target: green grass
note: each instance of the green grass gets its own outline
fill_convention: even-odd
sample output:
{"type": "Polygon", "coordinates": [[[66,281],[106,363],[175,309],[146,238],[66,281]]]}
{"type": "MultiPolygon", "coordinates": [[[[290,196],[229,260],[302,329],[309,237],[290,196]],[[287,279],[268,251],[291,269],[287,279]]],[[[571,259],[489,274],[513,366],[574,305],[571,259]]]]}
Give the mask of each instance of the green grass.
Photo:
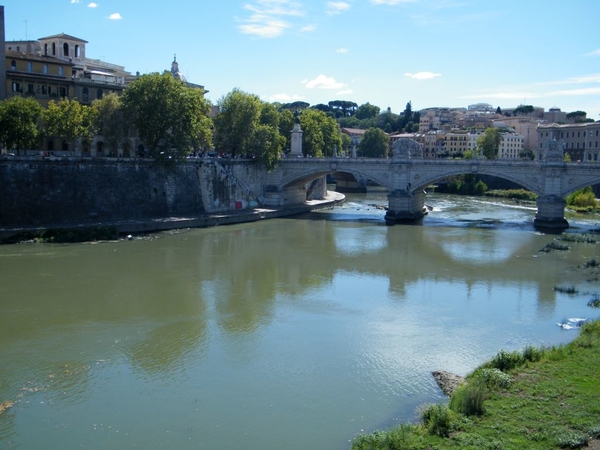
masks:
{"type": "Polygon", "coordinates": [[[476,449],[535,449],[584,448],[591,438],[600,438],[600,320],[584,324],[578,337],[567,345],[545,349],[527,347],[521,352],[502,352],[468,376],[465,387],[456,391],[448,405],[428,405],[421,413],[422,424],[405,424],[387,431],[378,431],[374,434],[357,436],[351,450],[476,449]],[[458,403],[464,406],[465,401],[474,408],[464,408],[472,414],[458,413],[452,405],[458,403]],[[464,395],[470,389],[470,395],[464,395]]]}

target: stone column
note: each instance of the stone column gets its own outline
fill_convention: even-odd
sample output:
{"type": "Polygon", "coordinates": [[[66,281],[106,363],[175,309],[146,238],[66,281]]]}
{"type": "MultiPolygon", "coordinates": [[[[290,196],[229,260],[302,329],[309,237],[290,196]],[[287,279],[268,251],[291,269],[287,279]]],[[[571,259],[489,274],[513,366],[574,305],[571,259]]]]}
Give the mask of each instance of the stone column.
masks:
{"type": "Polygon", "coordinates": [[[427,212],[425,206],[425,193],[421,191],[422,192],[411,193],[404,190],[397,190],[389,193],[388,196],[388,210],[385,217],[386,223],[388,225],[392,225],[396,223],[407,222],[412,222],[422,218],[427,212]]]}
{"type": "Polygon", "coordinates": [[[302,148],[302,144],[303,132],[300,127],[300,123],[296,122],[291,133],[291,148],[290,157],[303,157],[302,148]]]}
{"type": "Polygon", "coordinates": [[[566,205],[566,201],[561,197],[554,195],[548,195],[544,196],[539,196],[537,200],[537,212],[534,221],[534,227],[556,230],[563,230],[569,228],[568,222],[564,217],[564,209],[566,205]]]}

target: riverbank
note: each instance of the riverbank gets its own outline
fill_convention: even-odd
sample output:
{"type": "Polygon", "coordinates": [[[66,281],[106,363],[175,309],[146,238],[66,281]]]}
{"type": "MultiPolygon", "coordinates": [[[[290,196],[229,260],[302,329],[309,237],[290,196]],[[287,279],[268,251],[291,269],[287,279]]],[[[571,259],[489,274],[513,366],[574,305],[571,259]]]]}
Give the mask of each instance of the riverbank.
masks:
{"type": "Polygon", "coordinates": [[[600,319],[583,325],[578,337],[567,345],[546,349],[525,348],[523,352],[502,352],[469,375],[466,383],[452,394],[448,405],[428,405],[421,410],[422,423],[414,425],[405,424],[387,431],[377,431],[369,435],[358,436],[352,445],[352,450],[419,449],[488,449],[511,448],[517,449],[600,448],[600,388],[598,377],[600,370],[600,319]]]}
{"type": "Polygon", "coordinates": [[[30,239],[36,236],[42,235],[50,230],[71,231],[83,234],[87,231],[102,229],[119,234],[130,234],[154,232],[185,228],[202,228],[258,221],[260,220],[291,216],[308,212],[315,210],[329,208],[344,201],[345,195],[334,191],[327,191],[327,196],[323,199],[306,201],[303,205],[253,208],[216,214],[205,214],[193,217],[172,217],[132,220],[79,223],[54,225],[50,224],[42,227],[13,227],[0,229],[0,243],[10,243],[21,239],[30,239]]]}

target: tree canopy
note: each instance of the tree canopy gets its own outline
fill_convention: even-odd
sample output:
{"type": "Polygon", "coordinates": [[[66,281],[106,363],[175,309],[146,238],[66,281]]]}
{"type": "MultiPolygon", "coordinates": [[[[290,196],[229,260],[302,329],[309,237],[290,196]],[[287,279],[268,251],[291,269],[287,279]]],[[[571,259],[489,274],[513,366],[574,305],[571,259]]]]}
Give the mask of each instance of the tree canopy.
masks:
{"type": "Polygon", "coordinates": [[[140,76],[125,89],[122,96],[122,103],[127,114],[138,131],[140,137],[149,149],[151,155],[156,157],[163,153],[174,152],[174,156],[182,157],[194,150],[210,147],[212,140],[212,132],[211,121],[209,117],[210,105],[203,97],[203,92],[197,89],[189,88],[181,81],[174,78],[169,71],[162,74],[154,73],[140,76]]]}
{"type": "Polygon", "coordinates": [[[39,135],[40,135],[39,121],[42,116],[42,108],[34,99],[17,96],[4,101],[0,102],[0,140],[7,149],[12,150],[16,150],[18,155],[22,149],[23,150],[36,147],[39,135]]]}
{"type": "Polygon", "coordinates": [[[327,116],[324,112],[314,109],[306,109],[300,116],[300,124],[303,131],[303,153],[310,156],[317,157],[333,156],[335,147],[339,152],[342,148],[342,141],[341,132],[336,121],[331,117],[327,116]]]}
{"type": "Polygon", "coordinates": [[[102,135],[103,139],[109,149],[116,150],[127,136],[128,128],[128,119],[122,106],[120,97],[116,93],[112,92],[99,99],[95,100],[91,103],[94,132],[102,135]]]}
{"type": "Polygon", "coordinates": [[[387,134],[380,129],[376,128],[368,128],[359,144],[359,152],[360,156],[375,158],[380,158],[388,156],[389,144],[389,139],[387,134]]]}
{"type": "Polygon", "coordinates": [[[498,128],[491,127],[486,129],[485,132],[480,135],[477,140],[477,144],[483,156],[488,159],[496,159],[498,155],[500,143],[502,138],[500,131],[498,128]]]}
{"type": "Polygon", "coordinates": [[[58,136],[75,147],[75,143],[76,139],[91,140],[94,134],[92,124],[94,120],[94,111],[88,106],[80,104],[78,101],[65,98],[57,102],[51,100],[48,104],[47,108],[44,112],[45,130],[48,135],[58,136]]]}

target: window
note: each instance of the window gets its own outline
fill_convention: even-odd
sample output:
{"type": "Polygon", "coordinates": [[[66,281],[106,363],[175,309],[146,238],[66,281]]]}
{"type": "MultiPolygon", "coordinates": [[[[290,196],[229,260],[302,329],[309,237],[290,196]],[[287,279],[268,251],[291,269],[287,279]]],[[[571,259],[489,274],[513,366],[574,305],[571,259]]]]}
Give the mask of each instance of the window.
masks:
{"type": "Polygon", "coordinates": [[[103,93],[102,89],[98,89],[97,92],[97,96],[96,94],[97,99],[102,99],[103,95],[103,93]]]}
{"type": "Polygon", "coordinates": [[[74,52],[74,54],[75,58],[79,58],[80,56],[80,49],[79,45],[75,45],[74,52]]]}
{"type": "Polygon", "coordinates": [[[48,91],[47,92],[47,87],[48,86],[44,85],[42,87],[42,93],[43,95],[47,95],[48,91]]]}
{"type": "Polygon", "coordinates": [[[22,92],[22,90],[20,84],[21,83],[16,82],[12,82],[12,92],[22,92]]]}
{"type": "Polygon", "coordinates": [[[28,84],[27,93],[30,94],[34,94],[34,84],[30,83],[28,84]]]}
{"type": "Polygon", "coordinates": [[[28,62],[27,65],[27,71],[31,73],[32,71],[33,73],[33,67],[32,62],[28,62]]]}
{"type": "Polygon", "coordinates": [[[64,43],[63,46],[63,55],[66,57],[70,56],[69,55],[69,47],[68,43],[64,43]]]}
{"type": "Polygon", "coordinates": [[[16,70],[16,62],[15,60],[11,60],[11,70],[16,70]]]}
{"type": "Polygon", "coordinates": [[[49,65],[45,64],[43,66],[43,72],[44,74],[48,74],[48,66],[49,65]]]}
{"type": "Polygon", "coordinates": [[[89,99],[89,91],[87,87],[84,87],[82,91],[82,96],[83,100],[87,102],[89,99]]]}
{"type": "Polygon", "coordinates": [[[56,43],[53,42],[52,45],[52,56],[56,56],[56,43]]]}
{"type": "Polygon", "coordinates": [[[46,44],[48,43],[44,44],[44,56],[48,56],[48,44],[46,44]]]}
{"type": "Polygon", "coordinates": [[[63,98],[67,96],[67,89],[64,87],[60,87],[59,90],[61,99],[62,98],[63,98]]]}
{"type": "Polygon", "coordinates": [[[63,68],[64,67],[60,66],[58,68],[58,72],[59,76],[63,76],[64,73],[63,68]]]}

